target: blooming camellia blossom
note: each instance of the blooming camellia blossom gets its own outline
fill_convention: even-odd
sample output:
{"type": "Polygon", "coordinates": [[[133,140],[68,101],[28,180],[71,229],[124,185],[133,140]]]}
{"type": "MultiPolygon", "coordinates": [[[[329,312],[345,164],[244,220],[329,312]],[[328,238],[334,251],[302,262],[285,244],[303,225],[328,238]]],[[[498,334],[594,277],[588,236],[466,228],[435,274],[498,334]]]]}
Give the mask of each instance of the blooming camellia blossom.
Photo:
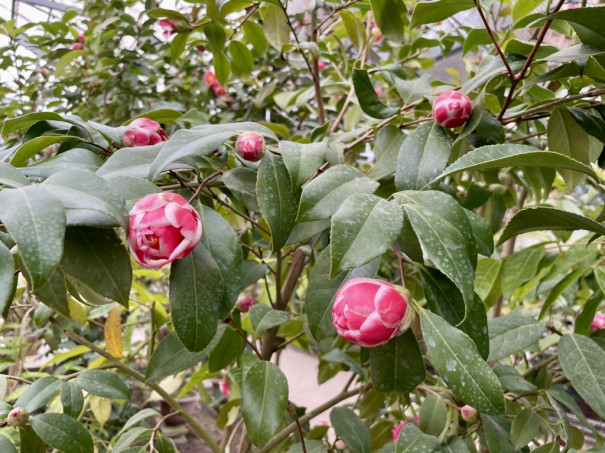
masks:
{"type": "Polygon", "coordinates": [[[593,332],[600,330],[605,328],[605,315],[604,315],[597,313],[594,317],[592,322],[590,326],[590,331],[593,332]]]}
{"type": "Polygon", "coordinates": [[[200,241],[202,233],[202,225],[199,215],[191,205],[180,195],[168,192],[147,195],[136,203],[130,212],[130,226],[128,234],[128,240],[130,251],[134,259],[142,266],[148,268],[159,268],[175,260],[187,257],[200,241]]]}
{"type": "Polygon", "coordinates": [[[244,132],[239,135],[236,142],[236,151],[244,160],[254,162],[261,159],[265,151],[265,144],[263,136],[255,132],[247,131],[249,132],[244,132]]]}
{"type": "Polygon", "coordinates": [[[250,294],[246,293],[241,293],[238,298],[236,303],[236,307],[241,311],[244,312],[248,312],[249,308],[256,304],[256,300],[250,294]]]}
{"type": "Polygon", "coordinates": [[[204,83],[209,87],[211,87],[216,83],[218,82],[216,77],[214,73],[212,71],[208,71],[204,74],[203,79],[204,83]]]}
{"type": "Polygon", "coordinates": [[[393,438],[393,442],[397,442],[401,429],[409,422],[413,422],[419,425],[420,421],[420,420],[418,416],[414,416],[403,422],[402,423],[395,425],[392,429],[393,438]]]}
{"type": "Polygon", "coordinates": [[[450,90],[440,94],[434,102],[432,110],[434,120],[440,125],[447,128],[454,128],[462,125],[467,122],[471,115],[472,108],[470,100],[466,94],[454,90],[450,90]]]}
{"type": "Polygon", "coordinates": [[[216,96],[218,97],[223,96],[226,94],[226,91],[224,87],[217,81],[212,87],[215,95],[216,96]]]}
{"type": "Polygon", "coordinates": [[[123,143],[125,147],[153,145],[168,139],[166,132],[161,128],[160,124],[147,118],[139,118],[134,120],[128,125],[128,129],[124,135],[123,139],[123,143]]]}
{"type": "Polygon", "coordinates": [[[163,32],[163,34],[166,38],[172,34],[176,34],[177,32],[175,25],[171,20],[167,19],[161,19],[160,21],[159,19],[159,24],[163,32]]]}
{"type": "Polygon", "coordinates": [[[413,310],[409,309],[407,300],[409,296],[406,289],[385,281],[368,278],[355,278],[346,282],[336,293],[332,314],[334,327],[340,336],[354,343],[364,347],[374,347],[385,343],[407,329],[413,319],[413,310]]]}

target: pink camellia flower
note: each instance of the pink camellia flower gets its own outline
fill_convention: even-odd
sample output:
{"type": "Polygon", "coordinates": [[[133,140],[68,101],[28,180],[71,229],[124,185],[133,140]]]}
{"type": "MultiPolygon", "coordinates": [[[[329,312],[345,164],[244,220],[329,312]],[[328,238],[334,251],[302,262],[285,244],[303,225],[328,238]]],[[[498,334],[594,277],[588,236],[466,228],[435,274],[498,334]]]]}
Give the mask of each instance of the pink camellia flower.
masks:
{"type": "Polygon", "coordinates": [[[80,42],[75,42],[77,43],[73,43],[71,47],[72,50],[82,50],[83,48],[83,44],[80,42]]]}
{"type": "Polygon", "coordinates": [[[254,297],[247,293],[241,293],[238,298],[236,303],[236,307],[242,312],[248,312],[248,311],[252,306],[256,304],[256,299],[255,301],[254,297]]]}
{"type": "Polygon", "coordinates": [[[204,74],[203,79],[204,83],[209,87],[213,87],[216,83],[218,83],[217,79],[215,75],[212,71],[208,71],[204,74]]]}
{"type": "Polygon", "coordinates": [[[239,135],[236,142],[236,150],[243,160],[255,162],[261,159],[265,151],[265,144],[263,136],[255,132],[247,131],[249,132],[244,132],[239,135]]]}
{"type": "Polygon", "coordinates": [[[377,87],[376,89],[375,87],[375,92],[377,96],[381,96],[382,95],[382,91],[381,88],[377,87]]]}
{"type": "Polygon", "coordinates": [[[224,96],[225,96],[226,92],[226,90],[220,83],[216,82],[212,85],[212,86],[215,96],[219,97],[224,96]]]}
{"type": "Polygon", "coordinates": [[[337,291],[332,312],[333,324],[339,336],[363,347],[374,347],[385,343],[407,329],[413,318],[413,310],[409,309],[407,301],[409,294],[405,288],[396,286],[389,282],[368,278],[355,278],[348,281],[337,291]]]}
{"type": "Polygon", "coordinates": [[[202,233],[202,225],[199,215],[191,205],[180,195],[168,192],[149,194],[137,202],[130,212],[130,226],[128,234],[128,240],[130,251],[134,259],[142,266],[148,268],[159,268],[175,260],[187,257],[200,241],[202,233]]]}
{"type": "Polygon", "coordinates": [[[83,34],[79,34],[77,38],[77,40],[81,42],[82,43],[84,43],[86,39],[86,36],[83,34]]]}
{"type": "Polygon", "coordinates": [[[605,328],[605,315],[600,314],[596,313],[590,326],[590,331],[593,332],[600,330],[605,328]]]}
{"type": "Polygon", "coordinates": [[[193,74],[194,77],[199,77],[200,73],[197,71],[196,70],[193,74]]]}
{"type": "Polygon", "coordinates": [[[395,425],[392,429],[393,438],[393,442],[397,442],[401,429],[409,422],[413,422],[419,425],[420,421],[420,420],[418,416],[414,416],[403,422],[402,423],[395,425]]]}
{"type": "Polygon", "coordinates": [[[440,94],[434,102],[432,110],[434,120],[440,125],[447,128],[455,128],[467,122],[471,115],[472,108],[470,100],[467,95],[458,91],[450,90],[440,94]]]}
{"type": "Polygon", "coordinates": [[[220,391],[223,395],[228,397],[230,394],[230,385],[229,380],[225,378],[226,379],[222,379],[219,383],[219,389],[220,391]]]}
{"type": "Polygon", "coordinates": [[[477,421],[478,419],[478,414],[477,410],[472,407],[468,405],[464,405],[460,410],[461,416],[463,420],[469,423],[473,423],[477,421]]]}
{"type": "Polygon", "coordinates": [[[170,19],[162,19],[158,22],[162,30],[165,37],[167,37],[173,34],[176,34],[177,32],[175,25],[170,19]]]}
{"type": "Polygon", "coordinates": [[[200,52],[204,52],[205,50],[205,46],[203,45],[200,45],[196,46],[196,49],[200,52]]]}
{"type": "Polygon", "coordinates": [[[326,65],[324,61],[320,60],[318,62],[318,69],[319,71],[323,71],[326,67],[326,65]]]}
{"type": "Polygon", "coordinates": [[[128,126],[129,129],[125,132],[123,139],[123,143],[125,147],[153,145],[168,139],[166,132],[161,128],[160,124],[147,118],[139,118],[132,121],[128,126]]]}

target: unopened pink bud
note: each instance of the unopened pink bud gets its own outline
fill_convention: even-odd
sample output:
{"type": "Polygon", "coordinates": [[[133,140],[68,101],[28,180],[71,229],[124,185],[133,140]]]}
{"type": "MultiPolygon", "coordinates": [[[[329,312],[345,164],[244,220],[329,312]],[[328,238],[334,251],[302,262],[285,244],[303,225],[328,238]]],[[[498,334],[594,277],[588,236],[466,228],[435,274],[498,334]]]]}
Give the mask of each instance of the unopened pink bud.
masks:
{"type": "Polygon", "coordinates": [[[319,71],[323,71],[326,67],[326,65],[324,61],[320,60],[318,62],[318,67],[319,71]]]}
{"type": "Polygon", "coordinates": [[[77,38],[81,43],[84,43],[86,39],[86,36],[82,34],[79,34],[77,38]]]}
{"type": "Polygon", "coordinates": [[[83,44],[79,42],[75,42],[77,43],[73,43],[71,47],[72,50],[82,50],[83,48],[83,44]]]}
{"type": "Polygon", "coordinates": [[[40,73],[44,78],[48,78],[50,74],[50,72],[48,68],[44,67],[40,69],[40,73]]]}
{"type": "Polygon", "coordinates": [[[125,147],[130,147],[152,145],[159,143],[168,139],[166,132],[161,128],[160,124],[147,118],[139,118],[134,120],[128,125],[128,129],[125,133],[123,139],[123,143],[125,147]]]}
{"type": "Polygon", "coordinates": [[[590,326],[590,331],[593,332],[600,330],[605,328],[605,315],[600,314],[596,313],[590,326]]]}
{"type": "Polygon", "coordinates": [[[228,397],[230,394],[230,384],[228,379],[222,379],[219,383],[219,389],[221,393],[223,395],[228,397]]]}
{"type": "Polygon", "coordinates": [[[242,312],[248,312],[249,308],[256,304],[256,299],[255,301],[254,297],[247,293],[241,293],[238,298],[236,303],[236,307],[242,312]]]}
{"type": "Polygon", "coordinates": [[[205,50],[205,46],[203,45],[200,45],[196,46],[196,49],[200,52],[204,52],[205,50]]]}
{"type": "Polygon", "coordinates": [[[478,419],[478,414],[477,410],[467,404],[460,409],[460,413],[463,420],[469,423],[475,423],[478,419]]]}
{"type": "Polygon", "coordinates": [[[472,109],[471,102],[467,95],[458,91],[450,90],[440,94],[434,102],[432,110],[434,120],[440,125],[447,128],[454,128],[462,125],[467,122],[471,115],[472,109]]]}
{"type": "Polygon", "coordinates": [[[254,162],[261,159],[265,151],[265,144],[263,136],[255,132],[248,131],[250,132],[244,132],[239,135],[236,142],[236,151],[244,160],[254,162]]]}
{"type": "Polygon", "coordinates": [[[25,408],[21,407],[17,407],[10,411],[7,417],[7,425],[15,427],[21,427],[26,425],[29,418],[29,413],[25,408]]]}
{"type": "Polygon", "coordinates": [[[384,344],[404,331],[408,328],[413,318],[413,311],[408,306],[409,294],[406,289],[382,280],[367,278],[355,278],[348,281],[337,291],[332,312],[333,324],[339,336],[363,347],[372,347],[384,344]]]}

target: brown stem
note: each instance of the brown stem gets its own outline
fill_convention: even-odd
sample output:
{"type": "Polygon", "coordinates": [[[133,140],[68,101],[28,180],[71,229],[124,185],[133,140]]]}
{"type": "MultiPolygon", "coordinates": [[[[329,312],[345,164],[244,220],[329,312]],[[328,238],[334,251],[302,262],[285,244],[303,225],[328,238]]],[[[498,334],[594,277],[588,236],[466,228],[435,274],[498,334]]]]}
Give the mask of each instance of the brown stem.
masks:
{"type": "MultiPolygon", "coordinates": [[[[316,55],[312,55],[313,73],[313,82],[318,112],[318,121],[321,126],[325,123],[325,117],[324,108],[321,90],[320,80],[319,61],[316,55]]],[[[311,41],[317,44],[317,26],[315,13],[311,11],[311,41]]]]}
{"type": "Polygon", "coordinates": [[[202,180],[197,189],[190,199],[187,201],[191,204],[194,200],[198,198],[202,190],[207,183],[216,177],[222,174],[224,172],[220,170],[219,170],[202,180]]]}
{"type": "Polygon", "coordinates": [[[512,69],[509,64],[507,59],[502,50],[484,14],[480,4],[478,0],[474,0],[474,3],[483,22],[486,30],[495,46],[496,50],[504,64],[511,79],[514,81],[515,75],[512,69]]]}
{"type": "Polygon", "coordinates": [[[262,357],[255,344],[250,341],[245,333],[241,331],[237,325],[233,320],[231,320],[230,324],[251,348],[254,351],[258,358],[262,360],[262,357]]]}
{"type": "Polygon", "coordinates": [[[301,441],[301,445],[303,453],[307,453],[304,437],[304,436],[300,422],[300,421],[291,402],[288,402],[288,406],[291,413],[294,418],[299,435],[301,441]]]}

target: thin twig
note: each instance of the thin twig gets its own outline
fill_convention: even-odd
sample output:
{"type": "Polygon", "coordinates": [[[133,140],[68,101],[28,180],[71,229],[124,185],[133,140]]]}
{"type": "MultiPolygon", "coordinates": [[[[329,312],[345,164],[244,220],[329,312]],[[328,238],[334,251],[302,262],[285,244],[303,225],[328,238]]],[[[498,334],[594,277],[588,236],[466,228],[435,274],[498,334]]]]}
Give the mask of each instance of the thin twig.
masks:
{"type": "Polygon", "coordinates": [[[262,360],[262,357],[256,346],[250,341],[245,333],[241,331],[241,330],[233,320],[231,320],[230,323],[231,325],[250,347],[260,360],[262,360]]]}
{"type": "Polygon", "coordinates": [[[197,198],[198,198],[204,186],[211,180],[224,172],[220,170],[214,173],[203,180],[199,185],[196,191],[193,195],[188,201],[190,204],[197,198]]]}
{"type": "Polygon", "coordinates": [[[302,446],[303,453],[307,453],[304,437],[300,421],[291,402],[288,402],[288,405],[289,409],[293,416],[298,430],[301,443],[301,448],[302,446]]]}
{"type": "Polygon", "coordinates": [[[515,75],[494,34],[484,14],[480,4],[478,0],[474,0],[474,3],[483,22],[486,30],[496,48],[497,52],[504,64],[511,79],[511,80],[515,80],[515,75]]]}

